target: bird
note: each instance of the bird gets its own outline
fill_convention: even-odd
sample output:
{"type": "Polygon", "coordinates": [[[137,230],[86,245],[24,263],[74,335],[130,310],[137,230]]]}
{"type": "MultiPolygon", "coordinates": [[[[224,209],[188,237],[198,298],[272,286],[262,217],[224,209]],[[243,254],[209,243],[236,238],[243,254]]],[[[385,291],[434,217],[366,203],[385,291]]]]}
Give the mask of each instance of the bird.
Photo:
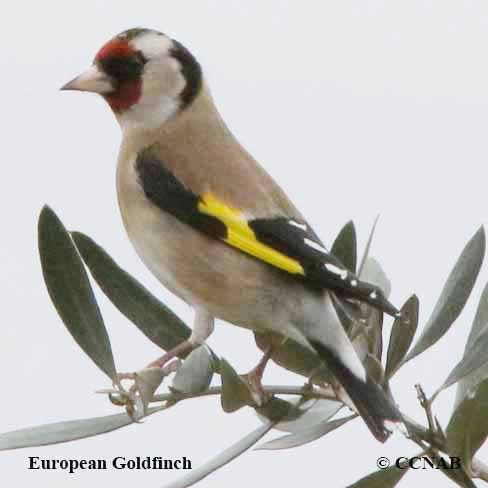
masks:
{"type": "Polygon", "coordinates": [[[276,333],[285,340],[291,339],[313,351],[330,370],[376,439],[384,443],[392,431],[392,426],[402,424],[402,417],[392,398],[367,373],[343,327],[336,308],[342,304],[364,303],[392,316],[400,315],[379,287],[361,280],[330,253],[299,211],[276,182],[239,142],[229,129],[215,105],[200,64],[191,52],[178,41],[157,30],[137,27],[121,32],[103,45],[87,70],[63,86],[62,90],[75,90],[99,94],[106,100],[121,128],[122,136],[116,171],[117,197],[124,226],[131,242],[142,261],[163,285],[194,309],[192,336],[155,362],[160,366],[183,351],[189,351],[204,343],[213,331],[215,318],[253,331],[276,333]]]}

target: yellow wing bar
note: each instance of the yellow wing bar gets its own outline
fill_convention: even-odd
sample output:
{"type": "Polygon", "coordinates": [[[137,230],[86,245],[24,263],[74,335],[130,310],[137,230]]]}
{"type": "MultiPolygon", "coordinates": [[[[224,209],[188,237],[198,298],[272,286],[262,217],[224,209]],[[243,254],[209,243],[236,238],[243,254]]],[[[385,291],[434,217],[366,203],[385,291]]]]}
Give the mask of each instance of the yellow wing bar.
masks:
{"type": "Polygon", "coordinates": [[[297,274],[304,275],[305,273],[303,268],[299,262],[274,249],[271,247],[258,241],[254,232],[248,225],[246,220],[242,218],[241,214],[210,194],[205,194],[201,199],[198,205],[198,210],[207,215],[215,217],[225,225],[227,229],[227,237],[223,240],[230,245],[269,264],[292,274],[297,274]]]}

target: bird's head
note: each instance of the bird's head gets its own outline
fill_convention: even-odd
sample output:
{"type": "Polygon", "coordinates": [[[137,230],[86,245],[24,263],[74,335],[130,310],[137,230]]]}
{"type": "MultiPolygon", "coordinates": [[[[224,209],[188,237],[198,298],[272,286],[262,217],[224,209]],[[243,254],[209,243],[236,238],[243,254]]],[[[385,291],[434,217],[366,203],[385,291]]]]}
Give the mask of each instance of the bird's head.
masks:
{"type": "Polygon", "coordinates": [[[137,126],[145,128],[157,127],[191,104],[202,88],[202,74],[200,65],[189,51],[178,42],[157,31],[143,28],[136,28],[122,32],[106,43],[96,54],[93,64],[84,72],[62,87],[62,90],[74,90],[98,93],[107,101],[123,128],[137,126]]]}

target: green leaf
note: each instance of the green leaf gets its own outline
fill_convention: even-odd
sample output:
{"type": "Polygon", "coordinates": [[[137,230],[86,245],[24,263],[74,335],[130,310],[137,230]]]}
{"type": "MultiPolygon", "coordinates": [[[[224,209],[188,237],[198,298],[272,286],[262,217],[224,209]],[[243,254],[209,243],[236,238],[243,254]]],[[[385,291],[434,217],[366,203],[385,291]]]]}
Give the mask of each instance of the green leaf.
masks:
{"type": "Polygon", "coordinates": [[[437,469],[459,486],[463,488],[477,488],[475,484],[467,474],[463,468],[459,469],[460,468],[446,468],[442,465],[437,469]]]}
{"type": "Polygon", "coordinates": [[[379,287],[384,293],[385,297],[389,297],[391,293],[391,283],[390,281],[378,260],[372,257],[365,258],[365,260],[361,274],[359,277],[362,280],[375,285],[379,287]]]}
{"type": "Polygon", "coordinates": [[[303,376],[309,378],[311,374],[317,372],[314,376],[314,382],[329,382],[330,376],[319,357],[312,351],[292,339],[287,339],[283,344],[283,339],[281,335],[270,333],[258,333],[254,333],[256,343],[262,351],[267,351],[272,344],[273,348],[271,350],[271,358],[273,362],[288,370],[303,376]]]}
{"type": "Polygon", "coordinates": [[[106,375],[113,380],[117,377],[109,338],[88,277],[78,253],[69,234],[57,216],[49,207],[45,206],[41,212],[38,225],[38,239],[40,257],[44,279],[51,299],[57,311],[71,335],[82,349],[106,375]]]}
{"type": "Polygon", "coordinates": [[[237,410],[246,405],[253,406],[255,403],[251,393],[247,385],[230,364],[224,359],[224,358],[220,358],[220,370],[222,385],[221,404],[224,411],[229,413],[237,410]]]}
{"type": "MultiPolygon", "coordinates": [[[[466,353],[459,363],[455,366],[442,385],[436,393],[437,393],[453,384],[473,372],[477,372],[482,367],[482,375],[478,374],[476,375],[480,382],[488,372],[486,366],[488,366],[488,328],[487,326],[477,339],[473,346],[466,353]]],[[[473,381],[471,383],[471,387],[476,386],[473,381]]]]}
{"type": "Polygon", "coordinates": [[[345,267],[355,274],[357,262],[357,242],[355,226],[353,222],[349,221],[341,230],[335,240],[331,249],[331,254],[338,258],[345,267]]]}
{"type": "Polygon", "coordinates": [[[485,441],[488,435],[488,379],[486,379],[467,395],[454,412],[449,422],[446,432],[448,442],[449,454],[459,456],[463,459],[463,465],[468,466],[477,451],[485,441]]]}
{"type": "Polygon", "coordinates": [[[286,421],[293,420],[299,417],[302,413],[298,407],[283,399],[273,396],[262,406],[255,408],[258,414],[274,422],[286,421]]]}
{"type": "Polygon", "coordinates": [[[114,260],[97,244],[90,237],[78,232],[73,232],[72,236],[81,254],[93,277],[102,290],[118,310],[137,326],[146,337],[164,350],[171,350],[190,336],[191,330],[167,307],[156,298],[134,278],[116,264],[114,260]]]}
{"type": "Polygon", "coordinates": [[[378,215],[375,220],[373,224],[372,228],[370,232],[363,256],[362,257],[360,265],[358,269],[357,276],[361,276],[367,259],[369,256],[369,254],[373,238],[379,217],[379,215],[378,215]]]}
{"type": "MultiPolygon", "coordinates": [[[[322,424],[331,418],[344,406],[343,403],[331,400],[320,399],[310,399],[304,402],[302,400],[296,407],[299,412],[299,416],[291,420],[283,419],[273,427],[274,429],[289,433],[297,433],[306,429],[322,424]]],[[[261,421],[267,421],[268,419],[256,413],[261,421]]]]}
{"type": "Polygon", "coordinates": [[[366,321],[366,333],[369,353],[373,355],[376,359],[380,360],[382,356],[383,346],[383,340],[382,336],[383,328],[384,314],[376,308],[369,307],[369,315],[366,321]]]}
{"type": "Polygon", "coordinates": [[[391,378],[399,368],[411,344],[418,326],[419,301],[416,295],[412,295],[405,303],[401,310],[402,316],[394,321],[391,332],[388,347],[385,374],[387,379],[391,378]]]}
{"type": "Polygon", "coordinates": [[[153,401],[155,393],[164,380],[165,374],[161,367],[149,367],[148,368],[144,368],[138,371],[134,375],[135,383],[142,405],[142,409],[140,409],[137,400],[135,406],[136,414],[131,416],[135,417],[141,411],[146,415],[149,409],[149,404],[153,401]]]}
{"type": "Polygon", "coordinates": [[[374,472],[363,478],[362,478],[353,484],[348,486],[347,488],[392,488],[396,486],[407,472],[410,468],[400,469],[394,465],[385,469],[374,472]]]}
{"type": "MultiPolygon", "coordinates": [[[[383,348],[383,328],[384,314],[376,308],[370,306],[365,309],[368,311],[365,325],[365,329],[368,343],[368,351],[379,360],[381,361],[383,348]]],[[[391,284],[382,267],[376,259],[367,256],[364,260],[361,273],[360,279],[377,286],[383,291],[385,297],[389,297],[391,290],[391,284]]]]}
{"type": "MultiPolygon", "coordinates": [[[[464,356],[466,356],[472,348],[482,332],[485,332],[488,322],[488,283],[484,289],[480,298],[473,323],[465,348],[464,356]]],[[[481,367],[459,381],[456,393],[455,404],[455,409],[464,398],[467,391],[475,386],[484,379],[488,377],[488,367],[481,367]]]]}
{"type": "Polygon", "coordinates": [[[30,447],[34,447],[54,444],[76,440],[110,432],[133,423],[133,421],[126,413],[85,419],[60,422],[22,429],[0,434],[0,450],[9,450],[30,447]]]}
{"type": "Polygon", "coordinates": [[[255,450],[276,450],[287,449],[300,446],[316,440],[322,437],[345,424],[346,423],[356,417],[356,415],[352,415],[347,417],[318,424],[295,433],[279,437],[256,447],[255,450]]]}
{"type": "Polygon", "coordinates": [[[349,337],[352,338],[357,336],[358,328],[362,332],[369,326],[364,321],[368,318],[368,314],[372,307],[362,308],[356,303],[350,303],[342,298],[332,294],[331,297],[332,303],[340,321],[344,329],[349,337]]]}
{"type": "Polygon", "coordinates": [[[365,358],[364,363],[365,368],[369,377],[379,384],[383,384],[384,380],[384,371],[381,362],[375,356],[370,353],[368,353],[365,358]]]}
{"type": "Polygon", "coordinates": [[[474,345],[477,340],[479,336],[484,330],[488,322],[488,282],[484,288],[481,295],[475,315],[470,333],[468,337],[467,342],[465,348],[465,353],[474,345]]]}
{"type": "Polygon", "coordinates": [[[172,387],[176,390],[182,393],[188,394],[201,392],[207,389],[211,382],[214,372],[213,357],[208,346],[202,345],[191,352],[177,371],[172,382],[172,387]]]}
{"type": "Polygon", "coordinates": [[[485,231],[481,227],[468,243],[464,249],[448,278],[435,307],[426,325],[422,334],[413,348],[404,359],[403,364],[420,354],[439,340],[448,330],[452,324],[457,318],[466,304],[476,280],[485,254],[485,231]]]}

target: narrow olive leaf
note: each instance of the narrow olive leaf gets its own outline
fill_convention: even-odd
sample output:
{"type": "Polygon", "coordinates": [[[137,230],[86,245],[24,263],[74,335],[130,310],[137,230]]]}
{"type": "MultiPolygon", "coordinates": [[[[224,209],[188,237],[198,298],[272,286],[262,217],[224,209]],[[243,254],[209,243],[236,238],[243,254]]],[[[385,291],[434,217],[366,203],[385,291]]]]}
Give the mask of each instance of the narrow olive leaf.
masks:
{"type": "Polygon", "coordinates": [[[220,370],[222,385],[221,404],[224,411],[230,413],[235,411],[246,405],[254,405],[254,401],[251,393],[247,385],[228,362],[224,358],[220,358],[220,370]]]}
{"type": "Polygon", "coordinates": [[[353,484],[348,486],[347,488],[392,488],[396,486],[407,472],[409,468],[407,467],[400,469],[394,465],[385,469],[374,472],[362,478],[353,484]]]}
{"type": "Polygon", "coordinates": [[[368,352],[374,356],[379,361],[381,361],[383,348],[383,341],[382,334],[383,330],[384,314],[380,311],[372,307],[369,307],[369,315],[366,321],[366,335],[368,346],[368,352]]]}
{"type": "Polygon", "coordinates": [[[107,416],[60,422],[22,429],[0,434],[0,450],[7,450],[48,445],[76,440],[110,432],[133,423],[132,420],[126,413],[107,416]]]}
{"type": "Polygon", "coordinates": [[[49,207],[45,206],[41,212],[38,225],[38,239],[40,257],[44,279],[51,299],[66,327],[74,339],[83,350],[105,374],[114,380],[117,375],[109,338],[87,274],[74,244],[69,234],[57,216],[49,207]]]}
{"type": "Polygon", "coordinates": [[[300,446],[314,441],[322,437],[345,424],[346,423],[356,417],[356,415],[350,415],[350,416],[343,418],[321,423],[296,433],[283,436],[260,445],[253,449],[258,450],[275,450],[286,449],[300,446]]]}
{"type": "Polygon", "coordinates": [[[345,267],[355,274],[357,262],[357,242],[355,226],[353,222],[349,221],[340,231],[333,244],[331,249],[331,253],[340,260],[345,267]]]}
{"type": "Polygon", "coordinates": [[[438,463],[438,459],[433,461],[437,464],[437,469],[459,486],[463,488],[477,488],[476,484],[474,483],[466,472],[462,465],[459,469],[459,467],[451,467],[449,460],[445,460],[445,463],[438,463]]]}
{"type": "Polygon", "coordinates": [[[146,415],[149,409],[149,404],[153,401],[155,393],[163,381],[165,374],[162,368],[156,367],[151,367],[149,368],[145,368],[135,373],[135,385],[139,394],[139,398],[142,404],[142,412],[146,415]]]}
{"type": "MultiPolygon", "coordinates": [[[[367,306],[366,329],[366,334],[368,342],[368,351],[379,360],[381,361],[383,349],[383,338],[382,338],[384,314],[376,308],[367,306]]],[[[365,281],[371,283],[377,286],[382,290],[386,297],[389,297],[391,290],[391,283],[379,262],[375,258],[368,257],[364,259],[360,278],[365,281]]]]}
{"type": "Polygon", "coordinates": [[[187,326],[167,307],[156,298],[134,278],[121,268],[117,264],[106,252],[106,251],[89,237],[79,232],[73,232],[72,236],[81,254],[93,277],[102,290],[118,310],[137,326],[146,337],[164,350],[170,350],[189,337],[192,330],[187,326]]]}
{"type": "Polygon", "coordinates": [[[398,370],[411,344],[418,326],[419,301],[416,295],[412,295],[406,302],[401,309],[401,317],[395,319],[392,327],[388,346],[387,357],[385,372],[386,378],[390,379],[398,370]]]}
{"type": "Polygon", "coordinates": [[[295,405],[281,398],[273,396],[263,405],[259,407],[256,407],[256,412],[267,419],[276,423],[285,420],[293,420],[299,417],[303,412],[295,405]]]}
{"type": "MultiPolygon", "coordinates": [[[[466,343],[464,355],[466,356],[480,335],[488,325],[488,284],[486,284],[479,301],[472,327],[466,343]]],[[[464,398],[466,394],[466,392],[488,377],[488,366],[486,367],[481,367],[459,381],[457,388],[454,408],[456,408],[464,398]]]]}
{"type": "Polygon", "coordinates": [[[408,353],[403,362],[403,364],[420,354],[435,343],[446,333],[463,309],[470,295],[482,264],[485,252],[485,233],[482,226],[468,243],[464,249],[449,276],[433,311],[420,337],[412,350],[408,353]]]}
{"type": "Polygon", "coordinates": [[[466,353],[474,344],[480,335],[484,330],[488,322],[488,282],[484,288],[481,295],[477,308],[475,315],[470,333],[467,340],[465,348],[466,353]]]}
{"type": "Polygon", "coordinates": [[[373,379],[377,383],[381,385],[384,381],[385,377],[383,368],[381,363],[375,356],[370,353],[368,353],[364,361],[364,365],[369,377],[373,379]]]}
{"type": "Polygon", "coordinates": [[[387,276],[381,265],[377,259],[369,257],[365,259],[360,277],[363,280],[367,282],[375,285],[379,287],[384,293],[385,297],[389,297],[391,293],[391,282],[387,276]]]}
{"type": "Polygon", "coordinates": [[[263,351],[267,351],[271,345],[271,358],[273,362],[288,370],[308,378],[314,373],[313,383],[330,382],[330,376],[319,357],[314,352],[302,345],[291,339],[287,339],[284,343],[281,335],[270,333],[254,333],[256,345],[263,351]]]}
{"type": "Polygon", "coordinates": [[[463,459],[465,467],[469,464],[477,451],[485,441],[488,435],[488,418],[487,414],[488,408],[488,379],[486,379],[473,390],[470,391],[456,409],[452,415],[446,430],[446,434],[448,441],[448,448],[451,455],[459,456],[463,459]]]}
{"type": "Polygon", "coordinates": [[[267,423],[261,426],[227,449],[201,467],[192,470],[185,476],[167,484],[162,488],[186,488],[193,485],[215,471],[232,461],[251,447],[270,431],[273,426],[273,422],[268,421],[267,423]]]}
{"type": "Polygon", "coordinates": [[[177,371],[172,382],[172,387],[179,392],[187,394],[198,393],[207,389],[211,382],[214,372],[213,361],[213,357],[208,346],[202,345],[190,353],[188,357],[184,361],[177,371]]]}
{"type": "Polygon", "coordinates": [[[349,337],[353,337],[354,330],[358,327],[363,331],[365,327],[363,322],[367,314],[364,312],[359,303],[351,303],[339,297],[335,294],[332,294],[331,297],[333,306],[344,329],[349,337]]]}
{"type": "MultiPolygon", "coordinates": [[[[293,419],[283,419],[274,426],[274,429],[290,433],[297,433],[308,428],[322,424],[331,418],[344,406],[343,403],[331,400],[319,399],[310,399],[296,406],[299,411],[299,415],[293,419]]],[[[257,412],[259,418],[262,422],[266,422],[268,419],[257,412]]]]}
{"type": "Polygon", "coordinates": [[[379,215],[378,215],[375,220],[372,227],[361,261],[357,273],[360,277],[362,273],[367,259],[369,256],[369,254],[373,238],[379,217],[379,215]]]}
{"type": "MultiPolygon", "coordinates": [[[[488,366],[488,323],[487,326],[484,330],[478,337],[476,341],[470,349],[452,370],[442,385],[435,394],[436,395],[442,390],[448,387],[473,372],[477,372],[481,367],[483,375],[477,374],[477,378],[481,381],[488,372],[486,367],[488,366]]],[[[476,386],[472,381],[471,387],[476,386]]]]}

